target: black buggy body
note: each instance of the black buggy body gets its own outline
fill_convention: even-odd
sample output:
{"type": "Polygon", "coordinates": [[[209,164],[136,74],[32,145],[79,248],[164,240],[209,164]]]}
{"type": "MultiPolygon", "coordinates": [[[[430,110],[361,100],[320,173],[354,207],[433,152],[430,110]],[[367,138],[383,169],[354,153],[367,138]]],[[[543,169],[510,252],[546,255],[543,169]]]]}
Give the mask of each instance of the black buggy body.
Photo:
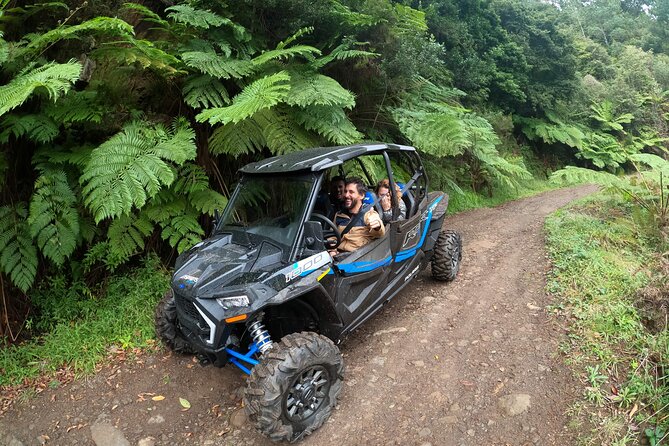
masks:
{"type": "MultiPolygon", "coordinates": [[[[177,261],[171,287],[155,311],[158,335],[174,350],[199,354],[218,366],[233,363],[250,376],[245,401],[250,420],[265,434],[276,440],[295,441],[310,433],[327,419],[339,393],[343,376],[343,363],[336,344],[371,316],[406,286],[430,261],[435,279],[449,281],[455,279],[461,257],[461,241],[458,234],[441,229],[449,198],[444,192],[428,192],[428,181],[418,154],[413,147],[390,144],[366,144],[341,147],[316,148],[274,157],[247,165],[240,170],[241,178],[211,236],[180,256],[177,261]],[[361,177],[370,187],[385,178],[401,192],[392,196],[392,219],[386,226],[386,235],[357,250],[332,257],[328,252],[342,237],[333,220],[335,205],[327,193],[329,180],[336,175],[361,177]],[[406,215],[400,220],[400,199],[405,203],[406,215]]],[[[379,207],[378,200],[371,191],[363,208],[379,207]]]]}

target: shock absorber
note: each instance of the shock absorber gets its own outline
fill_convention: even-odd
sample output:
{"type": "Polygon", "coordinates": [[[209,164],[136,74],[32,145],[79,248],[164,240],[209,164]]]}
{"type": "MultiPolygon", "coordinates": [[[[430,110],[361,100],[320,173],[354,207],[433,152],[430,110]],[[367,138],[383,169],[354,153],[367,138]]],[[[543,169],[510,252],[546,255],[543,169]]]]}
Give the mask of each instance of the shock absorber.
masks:
{"type": "Polygon", "coordinates": [[[249,323],[248,328],[250,335],[261,354],[265,353],[267,351],[272,348],[273,342],[267,330],[262,322],[262,318],[263,314],[259,314],[253,321],[249,323]]]}

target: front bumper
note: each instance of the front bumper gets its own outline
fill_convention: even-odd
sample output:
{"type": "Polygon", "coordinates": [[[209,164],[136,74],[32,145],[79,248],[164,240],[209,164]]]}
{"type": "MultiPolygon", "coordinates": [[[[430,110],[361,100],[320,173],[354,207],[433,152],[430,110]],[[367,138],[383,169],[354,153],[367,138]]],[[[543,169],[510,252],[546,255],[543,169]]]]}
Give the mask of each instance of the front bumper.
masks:
{"type": "Polygon", "coordinates": [[[201,353],[218,357],[222,354],[225,355],[225,350],[232,342],[231,336],[233,325],[225,322],[224,309],[217,305],[215,300],[193,300],[175,292],[175,299],[177,311],[177,319],[178,327],[183,335],[195,350],[201,353]]]}

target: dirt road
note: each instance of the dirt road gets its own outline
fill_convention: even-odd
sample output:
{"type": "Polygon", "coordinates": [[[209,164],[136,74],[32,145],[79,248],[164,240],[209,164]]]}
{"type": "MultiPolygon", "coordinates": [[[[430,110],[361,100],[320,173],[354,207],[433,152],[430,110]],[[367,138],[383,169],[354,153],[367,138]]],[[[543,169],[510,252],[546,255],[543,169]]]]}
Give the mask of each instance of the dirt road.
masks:
{"type": "MultiPolygon", "coordinates": [[[[544,293],[545,275],[549,267],[544,248],[543,221],[548,214],[572,200],[595,191],[590,187],[553,191],[493,208],[471,211],[447,218],[445,225],[462,233],[464,240],[464,256],[459,278],[449,285],[433,281],[427,271],[341,346],[347,366],[346,381],[338,407],[325,426],[301,443],[305,445],[533,445],[574,445],[574,433],[567,430],[565,412],[579,391],[557,348],[564,335],[544,309],[553,299],[544,293]]],[[[157,355],[144,358],[142,363],[106,368],[92,378],[45,391],[36,398],[18,404],[0,420],[0,443],[14,446],[39,444],[70,445],[261,445],[274,444],[255,433],[245,420],[240,400],[245,378],[234,368],[202,367],[189,357],[157,355]],[[185,410],[178,398],[186,399],[191,407],[185,410]]]]}

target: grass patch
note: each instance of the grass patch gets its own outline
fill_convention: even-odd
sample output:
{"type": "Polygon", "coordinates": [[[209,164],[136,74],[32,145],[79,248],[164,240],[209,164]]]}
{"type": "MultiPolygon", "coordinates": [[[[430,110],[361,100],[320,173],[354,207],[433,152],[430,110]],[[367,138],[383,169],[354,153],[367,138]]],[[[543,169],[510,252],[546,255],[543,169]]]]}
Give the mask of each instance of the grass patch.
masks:
{"type": "Polygon", "coordinates": [[[461,193],[454,192],[449,195],[449,213],[457,213],[472,209],[487,207],[492,207],[514,200],[534,195],[546,191],[560,188],[561,186],[551,183],[546,180],[534,179],[524,180],[518,188],[494,188],[490,197],[479,194],[470,189],[463,189],[461,193]]]}
{"type": "Polygon", "coordinates": [[[647,230],[647,219],[633,206],[622,198],[599,194],[553,214],[546,220],[547,242],[553,268],[547,289],[562,299],[554,310],[570,316],[569,341],[563,348],[582,383],[584,399],[573,410],[574,422],[583,434],[583,444],[634,445],[643,437],[651,444],[667,444],[669,427],[669,336],[666,329],[653,329],[646,321],[647,305],[639,305],[655,295],[646,291],[665,287],[666,274],[662,272],[662,253],[667,249],[652,231],[647,230]]]}
{"type": "Polygon", "coordinates": [[[156,257],[151,257],[141,266],[124,276],[111,276],[105,289],[91,290],[81,282],[71,283],[63,277],[56,276],[32,296],[33,304],[39,309],[41,316],[40,320],[29,322],[36,330],[45,334],[28,342],[0,349],[0,386],[11,386],[42,376],[54,375],[59,369],[68,368],[79,374],[91,373],[108,354],[111,346],[121,349],[143,348],[151,344],[154,338],[153,311],[162,294],[168,288],[169,276],[156,257]]]}

